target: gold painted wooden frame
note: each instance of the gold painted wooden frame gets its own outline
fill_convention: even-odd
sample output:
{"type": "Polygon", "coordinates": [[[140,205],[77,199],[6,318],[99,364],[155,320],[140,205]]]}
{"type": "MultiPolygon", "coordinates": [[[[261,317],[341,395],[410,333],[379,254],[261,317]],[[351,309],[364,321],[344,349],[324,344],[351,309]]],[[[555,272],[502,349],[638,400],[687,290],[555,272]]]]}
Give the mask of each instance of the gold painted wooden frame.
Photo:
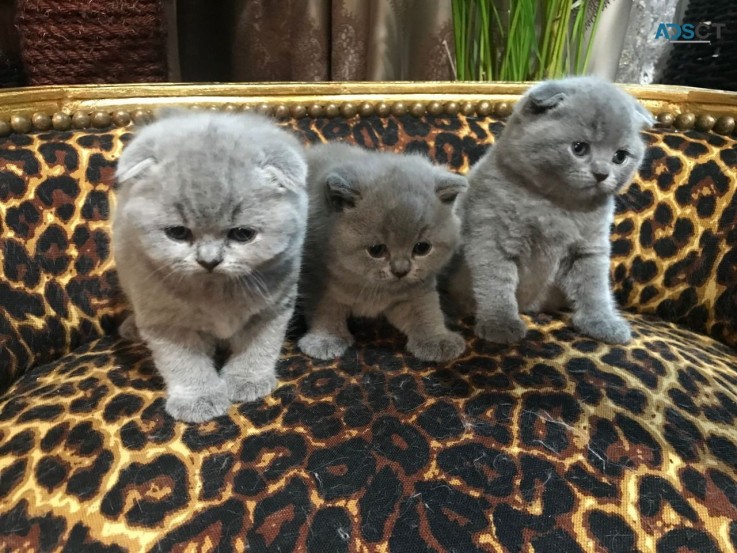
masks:
{"type": "MultiPolygon", "coordinates": [[[[506,116],[517,99],[533,83],[403,82],[328,82],[322,83],[183,84],[83,85],[35,87],[8,89],[0,93],[0,134],[38,130],[117,126],[148,120],[156,109],[168,106],[179,106],[232,110],[253,109],[280,117],[367,116],[376,113],[380,115],[396,114],[453,113],[506,116]]],[[[737,93],[666,85],[622,85],[624,89],[631,93],[656,115],[663,126],[674,126],[680,130],[696,129],[728,134],[734,133],[737,114],[737,93]]]]}

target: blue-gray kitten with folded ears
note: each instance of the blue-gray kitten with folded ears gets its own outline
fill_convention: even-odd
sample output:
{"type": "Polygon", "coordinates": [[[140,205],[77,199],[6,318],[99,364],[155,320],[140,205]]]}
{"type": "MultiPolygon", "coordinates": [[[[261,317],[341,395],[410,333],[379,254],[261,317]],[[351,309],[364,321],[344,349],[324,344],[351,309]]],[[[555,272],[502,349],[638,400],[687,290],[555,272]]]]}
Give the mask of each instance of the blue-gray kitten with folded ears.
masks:
{"type": "Polygon", "coordinates": [[[423,156],[371,151],[337,142],[308,148],[310,211],[300,297],[303,302],[309,330],[299,342],[301,351],[315,358],[328,359],[340,356],[354,341],[346,323],[349,316],[376,317],[383,315],[407,337],[407,349],[420,360],[445,361],[461,356],[466,347],[462,336],[446,328],[436,287],[436,278],[460,244],[460,221],[456,210],[457,199],[468,187],[466,179],[432,163],[423,156]]]}
{"type": "Polygon", "coordinates": [[[121,326],[121,335],[141,337],[151,350],[156,367],[165,380],[168,395],[165,410],[175,418],[196,423],[224,414],[232,402],[256,400],[272,391],[276,384],[275,366],[296,299],[302,249],[307,219],[306,165],[302,147],[294,137],[261,116],[176,112],[167,112],[160,121],[142,129],[121,154],[117,174],[120,185],[113,225],[113,249],[121,286],[131,302],[134,314],[121,326]],[[213,360],[216,348],[226,348],[231,353],[219,373],[213,360]]]}
{"type": "Polygon", "coordinates": [[[639,131],[653,123],[652,116],[632,97],[610,83],[589,76],[542,82],[522,96],[499,139],[469,173],[470,189],[464,200],[464,261],[449,281],[454,304],[473,309],[476,319],[475,334],[495,343],[513,343],[523,338],[527,329],[519,313],[572,308],[572,325],[583,334],[610,343],[627,343],[631,337],[630,327],[617,311],[609,285],[610,253],[609,229],[613,219],[615,195],[630,183],[646,151],[639,131]]]}

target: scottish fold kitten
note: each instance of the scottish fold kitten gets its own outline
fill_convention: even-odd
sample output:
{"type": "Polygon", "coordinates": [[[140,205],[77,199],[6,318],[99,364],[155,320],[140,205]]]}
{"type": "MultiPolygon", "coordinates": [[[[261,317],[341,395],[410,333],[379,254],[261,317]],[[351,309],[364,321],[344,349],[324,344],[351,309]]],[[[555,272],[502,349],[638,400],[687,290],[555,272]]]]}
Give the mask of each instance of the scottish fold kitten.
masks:
{"type": "Polygon", "coordinates": [[[456,200],[468,187],[466,179],[432,163],[422,156],[375,152],[344,144],[332,143],[308,149],[310,209],[301,295],[304,299],[309,331],[298,343],[301,350],[312,357],[326,359],[340,356],[353,340],[346,321],[350,315],[373,317],[385,315],[390,323],[408,336],[407,349],[419,359],[431,361],[446,361],[457,357],[465,350],[465,341],[460,335],[446,328],[436,289],[436,276],[449,260],[460,242],[460,220],[456,212],[456,200]]]}
{"type": "Polygon", "coordinates": [[[523,338],[527,328],[518,313],[572,307],[572,325],[582,333],[609,343],[627,343],[631,336],[627,322],[617,313],[609,283],[610,253],[609,229],[613,219],[615,195],[629,183],[642,160],[645,149],[639,131],[653,123],[652,117],[636,100],[610,83],[589,76],[544,82],[530,89],[518,103],[500,138],[469,174],[470,190],[463,202],[464,218],[464,256],[466,263],[450,280],[455,303],[475,308],[477,336],[496,343],[513,343],[523,338]]]}
{"type": "Polygon", "coordinates": [[[126,320],[121,331],[129,336],[138,333],[151,350],[155,364],[167,385],[166,411],[176,418],[197,423],[225,413],[231,402],[252,401],[269,393],[276,385],[275,366],[295,301],[307,217],[306,166],[301,146],[295,138],[258,115],[172,113],[144,129],[125,147],[118,164],[117,176],[120,184],[113,226],[113,249],[121,285],[132,303],[135,319],[126,320]],[[213,358],[217,346],[227,346],[231,354],[218,374],[213,358]]]}

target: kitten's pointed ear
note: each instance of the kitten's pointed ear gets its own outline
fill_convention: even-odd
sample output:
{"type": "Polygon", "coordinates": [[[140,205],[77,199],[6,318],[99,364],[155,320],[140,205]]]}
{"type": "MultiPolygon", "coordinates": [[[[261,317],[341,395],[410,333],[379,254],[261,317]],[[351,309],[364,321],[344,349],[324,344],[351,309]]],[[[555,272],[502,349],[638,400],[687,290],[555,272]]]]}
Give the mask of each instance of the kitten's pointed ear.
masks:
{"type": "Polygon", "coordinates": [[[655,119],[651,112],[646,108],[639,102],[633,98],[635,120],[640,123],[642,129],[651,128],[655,123],[655,119]]]}
{"type": "Polygon", "coordinates": [[[535,86],[530,89],[522,100],[522,109],[535,114],[539,114],[556,108],[567,96],[566,90],[560,81],[547,81],[535,86]]]}
{"type": "Polygon", "coordinates": [[[447,204],[453,204],[459,195],[465,192],[468,188],[469,184],[467,178],[464,176],[452,173],[445,173],[436,180],[436,186],[435,188],[436,194],[442,203],[447,204]]]}
{"type": "Polygon", "coordinates": [[[346,168],[339,168],[333,170],[326,175],[325,180],[325,193],[329,204],[337,211],[341,211],[355,207],[356,203],[361,196],[357,186],[357,180],[354,174],[346,168]]]}
{"type": "Polygon", "coordinates": [[[292,144],[276,143],[274,144],[264,144],[264,148],[260,153],[257,163],[258,166],[269,173],[277,184],[285,189],[295,191],[306,189],[307,165],[300,147],[290,147],[292,144]]]}

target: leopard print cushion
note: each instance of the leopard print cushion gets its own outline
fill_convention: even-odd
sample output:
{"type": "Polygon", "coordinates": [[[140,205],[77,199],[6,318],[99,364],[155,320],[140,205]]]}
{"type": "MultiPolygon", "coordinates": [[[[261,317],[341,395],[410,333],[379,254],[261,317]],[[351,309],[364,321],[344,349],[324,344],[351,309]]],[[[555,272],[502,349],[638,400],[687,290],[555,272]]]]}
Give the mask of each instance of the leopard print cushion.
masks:
{"type": "MultiPolygon", "coordinates": [[[[130,129],[26,135],[0,139],[0,229],[2,272],[0,279],[0,361],[4,390],[0,399],[0,551],[275,551],[290,552],[367,551],[642,552],[730,552],[737,548],[737,356],[737,342],[737,208],[734,140],[707,134],[651,131],[647,158],[636,182],[621,199],[613,232],[613,280],[635,335],[632,345],[611,348],[574,333],[563,316],[528,319],[531,330],[525,342],[506,348],[474,340],[469,321],[458,323],[470,346],[463,358],[446,365],[422,363],[403,353],[404,338],[388,326],[372,321],[355,321],[356,346],[336,362],[316,362],[302,356],[289,340],[279,365],[280,387],[263,401],[233,406],[227,416],[197,426],[176,422],[163,411],[164,389],[145,347],[110,336],[126,304],[117,292],[108,240],[113,167],[130,129]]],[[[478,159],[504,123],[460,117],[301,119],[284,122],[308,141],[339,139],[396,151],[422,151],[462,172],[478,159]]]]}

